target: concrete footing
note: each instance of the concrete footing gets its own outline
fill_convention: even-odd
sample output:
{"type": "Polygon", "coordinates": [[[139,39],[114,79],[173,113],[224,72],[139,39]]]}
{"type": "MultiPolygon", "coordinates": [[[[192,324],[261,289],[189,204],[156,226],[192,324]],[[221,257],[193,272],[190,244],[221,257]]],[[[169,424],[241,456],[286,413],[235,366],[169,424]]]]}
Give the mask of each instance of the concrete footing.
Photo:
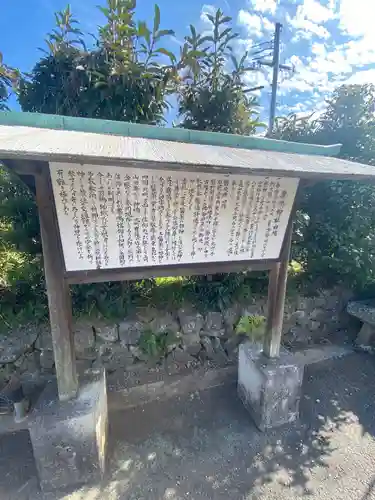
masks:
{"type": "Polygon", "coordinates": [[[304,365],[293,362],[293,356],[282,350],[278,359],[269,359],[263,355],[261,346],[247,342],[240,345],[239,352],[238,381],[238,393],[240,398],[249,412],[258,428],[263,431],[284,424],[292,422],[298,418],[301,389],[304,369],[304,365]]]}
{"type": "Polygon", "coordinates": [[[76,399],[64,402],[58,400],[56,383],[52,382],[47,385],[29,418],[28,424],[33,451],[40,482],[41,490],[47,491],[100,480],[104,472],[108,421],[107,396],[105,370],[89,375],[81,381],[78,395],[76,399]]]}

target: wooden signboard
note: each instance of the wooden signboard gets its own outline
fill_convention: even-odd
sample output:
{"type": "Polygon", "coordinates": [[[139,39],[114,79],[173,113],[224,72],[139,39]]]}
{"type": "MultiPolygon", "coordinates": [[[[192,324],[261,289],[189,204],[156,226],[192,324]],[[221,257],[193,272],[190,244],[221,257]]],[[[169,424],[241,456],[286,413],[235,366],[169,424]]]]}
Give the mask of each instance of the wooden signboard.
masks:
{"type": "Polygon", "coordinates": [[[66,271],[83,271],[99,269],[118,269],[147,266],[163,266],[168,265],[279,259],[282,245],[298,185],[298,179],[194,172],[108,166],[49,163],[66,271]]]}
{"type": "Polygon", "coordinates": [[[277,357],[279,353],[295,201],[299,179],[370,179],[374,174],[365,166],[322,156],[337,154],[340,148],[336,145],[331,147],[291,143],[266,139],[178,129],[171,129],[134,124],[26,113],[11,116],[4,112],[1,117],[0,143],[1,157],[9,167],[20,174],[28,185],[35,189],[40,221],[49,310],[59,394],[61,401],[74,398],[78,390],[71,316],[70,284],[108,281],[126,281],[161,276],[186,276],[256,270],[270,270],[266,328],[263,353],[269,357],[277,357]]]}

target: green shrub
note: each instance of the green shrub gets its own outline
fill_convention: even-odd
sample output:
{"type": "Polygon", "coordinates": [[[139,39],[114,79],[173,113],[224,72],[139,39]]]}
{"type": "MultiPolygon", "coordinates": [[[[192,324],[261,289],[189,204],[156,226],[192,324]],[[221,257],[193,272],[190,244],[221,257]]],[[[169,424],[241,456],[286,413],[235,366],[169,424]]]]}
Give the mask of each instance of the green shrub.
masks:
{"type": "Polygon", "coordinates": [[[262,340],[265,330],[265,317],[257,315],[246,315],[241,317],[236,327],[235,332],[238,335],[244,335],[254,342],[262,340]]]}
{"type": "Polygon", "coordinates": [[[176,333],[170,332],[156,333],[150,330],[146,330],[142,332],[139,341],[139,347],[148,358],[157,360],[161,359],[165,357],[169,351],[169,348],[179,342],[176,333]]]}

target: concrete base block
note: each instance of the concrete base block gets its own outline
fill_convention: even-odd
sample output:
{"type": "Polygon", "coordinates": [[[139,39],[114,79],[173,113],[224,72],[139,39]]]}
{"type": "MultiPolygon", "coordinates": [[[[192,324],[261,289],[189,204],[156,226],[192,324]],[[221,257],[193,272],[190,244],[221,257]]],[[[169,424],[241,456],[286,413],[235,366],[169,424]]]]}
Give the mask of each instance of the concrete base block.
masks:
{"type": "Polygon", "coordinates": [[[292,422],[298,418],[299,410],[299,404],[304,366],[293,362],[293,356],[285,351],[281,351],[279,359],[269,359],[264,356],[260,345],[247,342],[240,345],[239,352],[238,381],[238,393],[240,398],[249,412],[258,428],[263,431],[284,424],[292,422]]]}
{"type": "Polygon", "coordinates": [[[356,339],[356,345],[363,348],[371,346],[372,341],[375,337],[375,330],[374,326],[367,323],[364,323],[361,328],[356,339]]]}
{"type": "Polygon", "coordinates": [[[104,472],[108,421],[107,397],[105,372],[103,370],[96,373],[87,374],[85,378],[80,381],[80,389],[76,399],[65,402],[58,401],[56,382],[52,382],[47,385],[29,418],[29,431],[35,460],[42,490],[47,491],[100,480],[104,472]]]}

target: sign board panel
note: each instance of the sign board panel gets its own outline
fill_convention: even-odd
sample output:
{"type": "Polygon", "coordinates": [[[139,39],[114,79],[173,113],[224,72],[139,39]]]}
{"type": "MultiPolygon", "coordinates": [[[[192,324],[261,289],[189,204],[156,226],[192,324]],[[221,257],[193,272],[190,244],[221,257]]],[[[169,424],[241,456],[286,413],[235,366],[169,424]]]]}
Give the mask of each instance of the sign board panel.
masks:
{"type": "Polygon", "coordinates": [[[209,173],[161,170],[122,167],[51,163],[50,170],[66,268],[67,271],[125,268],[146,266],[269,259],[278,259],[299,179],[209,173]]]}

